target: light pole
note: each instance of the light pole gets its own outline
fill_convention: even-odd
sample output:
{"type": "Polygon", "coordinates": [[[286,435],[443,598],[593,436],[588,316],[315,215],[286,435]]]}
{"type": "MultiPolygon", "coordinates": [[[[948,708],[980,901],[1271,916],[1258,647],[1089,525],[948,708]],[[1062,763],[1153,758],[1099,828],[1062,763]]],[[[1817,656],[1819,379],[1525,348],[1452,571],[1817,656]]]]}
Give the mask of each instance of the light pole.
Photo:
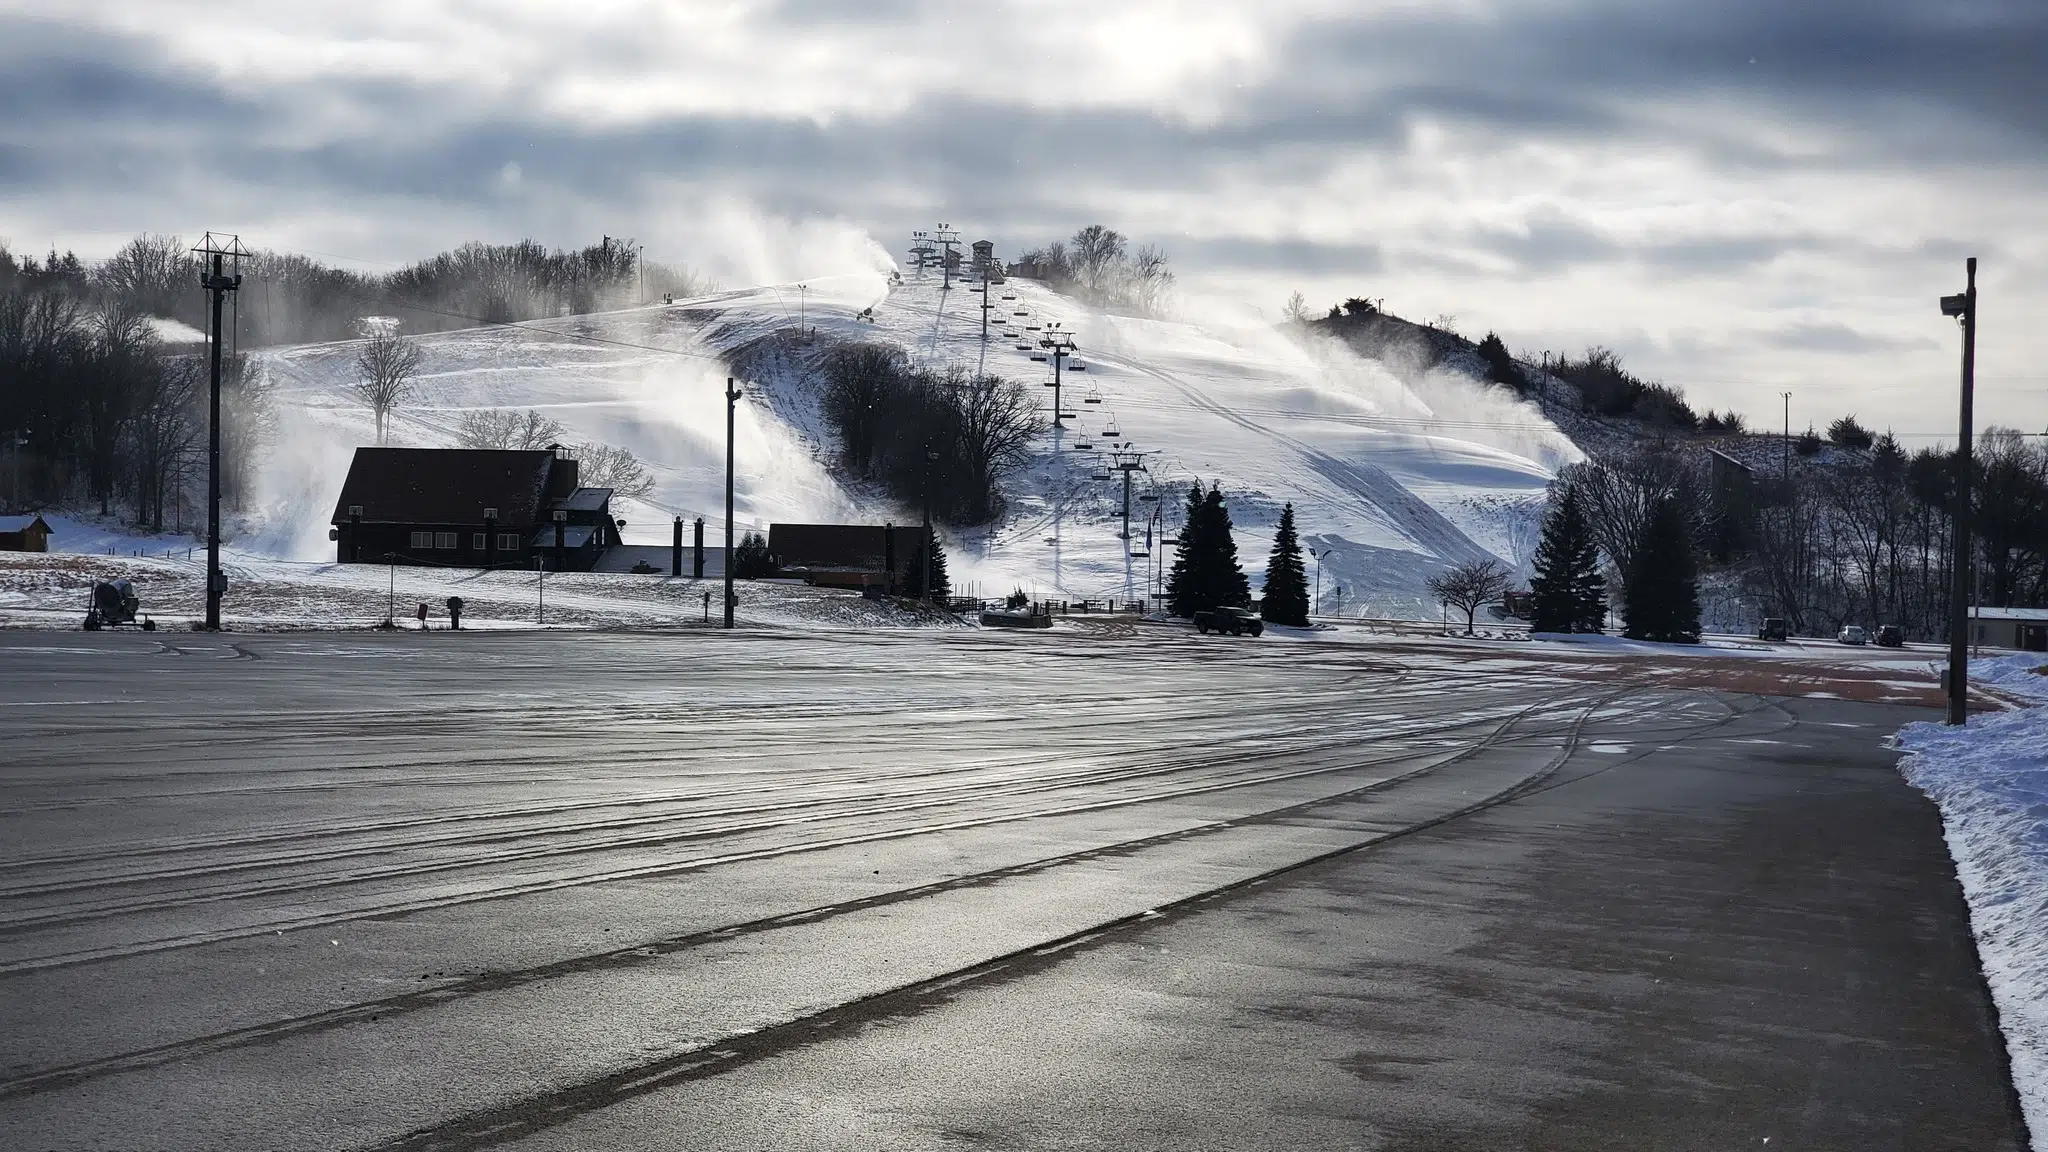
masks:
{"type": "Polygon", "coordinates": [[[1782,461],[1781,478],[1788,487],[1789,492],[1789,463],[1791,451],[1791,440],[1789,428],[1789,403],[1792,393],[1787,391],[1780,394],[1784,401],[1784,435],[1782,445],[1782,461]]]}
{"type": "Polygon", "coordinates": [[[1942,315],[1959,319],[1963,333],[1958,447],[1956,457],[1954,556],[1951,614],[1951,632],[1946,723],[1950,725],[1965,725],[1968,651],[1968,607],[1972,583],[1971,496],[1975,325],[1977,301],[1976,273],[1978,260],[1973,256],[1966,261],[1966,292],[1940,298],[1942,315]]]}
{"type": "Polygon", "coordinates": [[[931,510],[930,475],[932,463],[937,461],[939,454],[930,450],[928,441],[924,453],[925,462],[923,491],[923,538],[921,542],[922,566],[921,598],[928,604],[932,601],[932,542],[933,538],[931,510]]]}
{"type": "Polygon", "coordinates": [[[727,377],[725,396],[728,406],[728,421],[726,487],[725,491],[724,628],[733,629],[736,601],[733,584],[734,578],[734,436],[736,403],[742,394],[734,387],[734,378],[727,377]]]}
{"type": "Polygon", "coordinates": [[[1335,549],[1325,549],[1314,553],[1316,561],[1316,582],[1315,611],[1317,615],[1321,616],[1320,601],[1320,571],[1323,558],[1330,554],[1335,549]]]}

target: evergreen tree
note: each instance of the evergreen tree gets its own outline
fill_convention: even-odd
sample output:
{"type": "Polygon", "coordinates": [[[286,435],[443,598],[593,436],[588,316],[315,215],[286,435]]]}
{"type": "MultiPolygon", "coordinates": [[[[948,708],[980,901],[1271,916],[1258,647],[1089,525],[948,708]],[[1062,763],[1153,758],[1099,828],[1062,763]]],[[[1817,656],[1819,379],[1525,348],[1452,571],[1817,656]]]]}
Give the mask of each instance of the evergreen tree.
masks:
{"type": "MultiPolygon", "coordinates": [[[[943,601],[950,595],[950,582],[947,572],[945,550],[936,537],[935,529],[929,528],[924,548],[930,550],[930,568],[933,592],[932,600],[943,601]]],[[[899,585],[905,590],[904,594],[912,598],[924,599],[924,578],[925,574],[924,549],[916,549],[903,561],[904,569],[899,585]]]]}
{"type": "Polygon", "coordinates": [[[1290,502],[1283,508],[1266,571],[1260,608],[1261,618],[1273,623],[1306,627],[1310,604],[1302,552],[1297,536],[1293,509],[1290,502]]]}
{"type": "Polygon", "coordinates": [[[1194,612],[1220,606],[1243,606],[1250,603],[1249,583],[1239,565],[1228,512],[1219,489],[1213,485],[1205,492],[1197,482],[1190,491],[1177,557],[1170,573],[1167,592],[1171,614],[1190,617],[1194,612]]]}
{"type": "Polygon", "coordinates": [[[1659,502],[1652,512],[1635,567],[1629,575],[1624,591],[1624,633],[1631,638],[1661,642],[1696,643],[1700,637],[1700,617],[1692,536],[1683,511],[1676,500],[1667,498],[1659,502]]]}
{"type": "Polygon", "coordinates": [[[1197,591],[1197,558],[1204,550],[1205,525],[1203,491],[1198,481],[1190,486],[1176,556],[1168,577],[1167,590],[1169,612],[1174,616],[1188,617],[1201,607],[1206,607],[1197,591]]]}
{"type": "Polygon", "coordinates": [[[1598,549],[1577,492],[1568,485],[1545,519],[1531,578],[1533,632],[1601,633],[1606,610],[1604,578],[1600,574],[1598,549]]]}
{"type": "Polygon", "coordinates": [[[1487,365],[1488,378],[1491,382],[1506,385],[1519,391],[1527,385],[1524,376],[1503,342],[1497,334],[1489,331],[1476,347],[1476,352],[1487,365]]]}

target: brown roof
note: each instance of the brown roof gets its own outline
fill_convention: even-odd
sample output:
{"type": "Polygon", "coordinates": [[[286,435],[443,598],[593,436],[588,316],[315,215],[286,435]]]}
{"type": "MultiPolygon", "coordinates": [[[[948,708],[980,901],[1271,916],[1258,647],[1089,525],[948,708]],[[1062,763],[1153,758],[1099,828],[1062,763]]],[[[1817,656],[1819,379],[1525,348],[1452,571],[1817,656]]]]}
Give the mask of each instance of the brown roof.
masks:
{"type": "Polygon", "coordinates": [[[335,524],[349,523],[351,505],[361,505],[364,523],[435,524],[481,524],[485,508],[497,508],[498,522],[509,529],[535,524],[543,493],[556,459],[548,450],[497,450],[365,447],[357,449],[332,519],[335,524]]]}
{"type": "MultiPolygon", "coordinates": [[[[784,524],[770,524],[768,548],[780,566],[788,568],[837,569],[881,572],[884,568],[887,552],[886,527],[878,525],[784,524]]],[[[914,555],[924,531],[922,526],[895,527],[895,558],[899,567],[914,555]]]]}

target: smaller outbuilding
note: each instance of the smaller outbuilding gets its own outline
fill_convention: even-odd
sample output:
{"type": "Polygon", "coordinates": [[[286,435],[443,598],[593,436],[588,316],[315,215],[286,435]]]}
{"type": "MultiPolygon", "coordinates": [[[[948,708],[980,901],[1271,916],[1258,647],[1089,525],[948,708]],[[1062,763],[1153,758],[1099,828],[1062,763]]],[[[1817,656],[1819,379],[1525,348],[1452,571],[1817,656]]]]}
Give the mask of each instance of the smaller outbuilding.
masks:
{"type": "Polygon", "coordinates": [[[0,516],[0,551],[46,553],[52,531],[48,523],[38,514],[0,516]]]}
{"type": "Polygon", "coordinates": [[[922,561],[922,545],[927,535],[921,526],[814,524],[775,524],[770,525],[767,548],[779,571],[818,586],[877,590],[887,595],[910,585],[910,565],[922,561]]]}
{"type": "Polygon", "coordinates": [[[1977,645],[2023,651],[2048,652],[2048,608],[2015,608],[1973,607],[1970,611],[1972,642],[1977,645]]]}

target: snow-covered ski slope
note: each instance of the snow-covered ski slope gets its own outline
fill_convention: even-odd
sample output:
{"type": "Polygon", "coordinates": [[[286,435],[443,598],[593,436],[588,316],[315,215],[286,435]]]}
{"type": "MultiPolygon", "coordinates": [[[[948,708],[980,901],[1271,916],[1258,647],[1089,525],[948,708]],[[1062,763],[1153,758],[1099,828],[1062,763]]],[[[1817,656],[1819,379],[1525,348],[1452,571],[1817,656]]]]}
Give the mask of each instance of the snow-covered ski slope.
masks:
{"type": "MultiPolygon", "coordinates": [[[[1104,451],[1117,444],[1144,455],[1145,470],[1132,476],[1132,550],[1144,552],[1152,509],[1165,508],[1160,534],[1172,533],[1188,482],[1219,482],[1230,501],[1241,559],[1256,589],[1281,505],[1293,502],[1301,535],[1323,558],[1324,608],[1369,616],[1434,616],[1421,582],[1447,564],[1489,555],[1523,569],[1533,548],[1536,511],[1551,475],[1579,451],[1531,406],[1447,372],[1405,379],[1329,340],[1300,341],[1254,319],[1182,323],[1109,315],[1026,280],[992,286],[985,342],[981,293],[928,276],[891,287],[880,273],[832,277],[625,311],[421,337],[427,359],[417,396],[396,416],[394,444],[447,445],[463,412],[482,407],[535,408],[563,423],[570,439],[625,445],[651,464],[658,486],[646,503],[620,506],[629,541],[665,542],[671,516],[705,516],[714,538],[722,523],[726,357],[749,348],[739,410],[736,521],[743,527],[800,519],[912,520],[918,512],[837,480],[808,362],[837,340],[889,341],[925,365],[961,364],[1027,383],[1051,415],[1050,367],[1031,358],[1049,325],[1070,331],[1078,349],[1061,398],[1072,418],[1039,437],[1030,463],[1009,482],[1007,513],[997,524],[947,535],[953,580],[991,597],[1020,586],[1039,595],[1080,599],[1142,595],[1168,548],[1131,558],[1122,539],[1122,474],[1104,480],[1104,451]]],[[[265,480],[270,499],[250,546],[309,559],[327,554],[326,523],[354,445],[371,442],[370,417],[351,393],[352,343],[274,349],[262,357],[284,413],[284,445],[265,480]]]]}

